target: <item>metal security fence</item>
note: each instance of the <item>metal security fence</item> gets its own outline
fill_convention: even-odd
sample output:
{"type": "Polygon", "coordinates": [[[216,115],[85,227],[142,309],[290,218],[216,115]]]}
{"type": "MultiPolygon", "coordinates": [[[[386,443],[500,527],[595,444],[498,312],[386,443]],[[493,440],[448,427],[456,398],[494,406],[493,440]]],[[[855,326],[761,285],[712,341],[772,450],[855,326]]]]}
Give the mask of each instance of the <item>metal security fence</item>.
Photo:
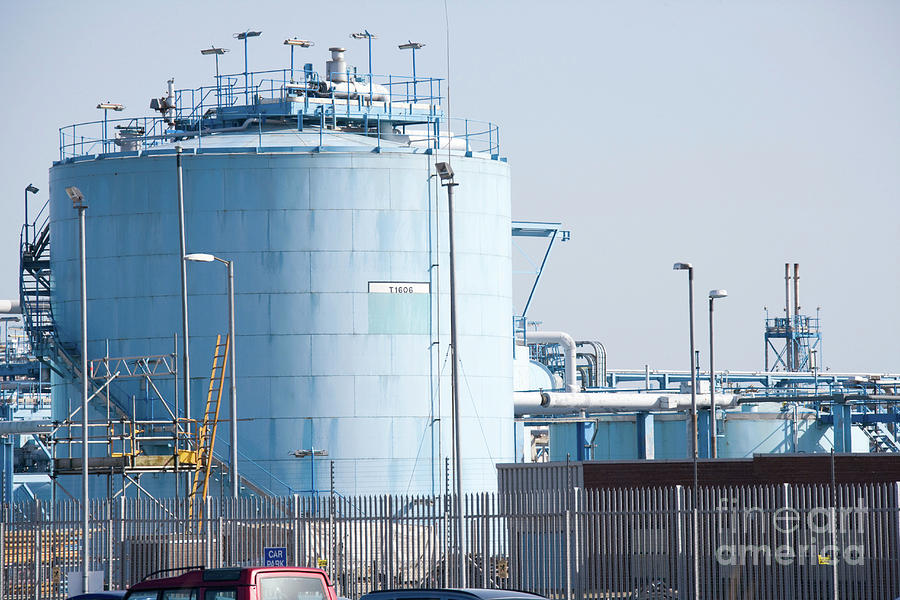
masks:
{"type": "MultiPolygon", "coordinates": [[[[900,595],[900,484],[822,486],[790,485],[700,488],[695,502],[689,487],[519,492],[465,496],[462,532],[457,531],[451,496],[308,497],[207,499],[200,518],[189,516],[187,501],[121,498],[91,501],[90,571],[101,572],[107,588],[123,588],[160,569],[200,565],[211,567],[266,564],[266,549],[275,549],[288,565],[319,566],[329,571],[341,595],[354,599],[373,589],[460,586],[462,570],[468,586],[524,589],[562,600],[606,598],[801,599],[817,598],[892,599],[900,595]]],[[[69,575],[80,569],[80,505],[73,501],[52,505],[36,502],[3,506],[0,584],[3,598],[37,600],[66,598],[69,575]]]]}

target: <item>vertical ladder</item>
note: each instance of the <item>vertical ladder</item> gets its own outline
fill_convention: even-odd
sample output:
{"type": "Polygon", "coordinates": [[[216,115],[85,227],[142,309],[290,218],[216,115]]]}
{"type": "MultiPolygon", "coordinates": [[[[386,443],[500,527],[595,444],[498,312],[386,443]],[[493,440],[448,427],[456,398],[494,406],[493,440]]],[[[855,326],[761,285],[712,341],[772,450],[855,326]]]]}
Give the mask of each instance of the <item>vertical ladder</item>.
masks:
{"type": "Polygon", "coordinates": [[[217,335],[216,343],[211,372],[207,400],[203,420],[198,431],[197,457],[189,501],[189,514],[193,518],[195,505],[198,506],[197,514],[200,519],[203,515],[203,500],[207,495],[209,479],[211,471],[214,445],[218,421],[218,417],[225,375],[225,369],[228,358],[230,346],[230,337],[226,335],[223,342],[221,335],[217,335]]]}

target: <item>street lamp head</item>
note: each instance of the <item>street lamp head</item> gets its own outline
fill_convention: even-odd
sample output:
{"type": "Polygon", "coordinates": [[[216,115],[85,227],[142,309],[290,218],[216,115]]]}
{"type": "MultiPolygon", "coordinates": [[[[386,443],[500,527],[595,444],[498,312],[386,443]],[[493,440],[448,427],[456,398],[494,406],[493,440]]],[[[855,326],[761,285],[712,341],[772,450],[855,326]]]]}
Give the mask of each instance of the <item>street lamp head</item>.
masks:
{"type": "Polygon", "coordinates": [[[307,40],[296,38],[290,38],[285,40],[284,41],[284,45],[293,46],[297,46],[305,48],[308,48],[314,45],[314,42],[307,40]]]}
{"type": "Polygon", "coordinates": [[[228,49],[224,48],[216,47],[212,46],[208,49],[201,49],[201,55],[221,55],[229,51],[228,49]]]}
{"type": "Polygon", "coordinates": [[[97,109],[110,110],[118,111],[119,112],[124,110],[125,106],[121,104],[117,103],[112,103],[108,101],[104,103],[99,103],[96,107],[97,109]]]}
{"type": "Polygon", "coordinates": [[[83,194],[78,187],[72,186],[64,188],[68,196],[72,201],[74,208],[81,208],[85,207],[84,202],[85,198],[83,194]]]}
{"type": "Polygon", "coordinates": [[[31,193],[36,194],[39,192],[39,188],[35,187],[34,185],[30,183],[25,189],[26,192],[30,192],[31,193]]]}
{"type": "Polygon", "coordinates": [[[205,253],[193,253],[185,255],[184,259],[188,261],[197,262],[212,262],[216,260],[216,258],[214,255],[205,253]]]}
{"type": "Polygon", "coordinates": [[[426,45],[423,43],[408,41],[408,43],[398,45],[398,49],[420,49],[426,45]]]}
{"type": "Polygon", "coordinates": [[[376,35],[371,33],[367,31],[356,33],[350,33],[350,37],[354,39],[377,39],[376,35]]]}
{"type": "Polygon", "coordinates": [[[440,162],[435,165],[439,177],[441,181],[453,180],[454,174],[449,162],[440,162]]]}
{"type": "Polygon", "coordinates": [[[688,263],[678,262],[673,265],[673,270],[692,270],[692,266],[691,263],[688,263]]]}
{"type": "Polygon", "coordinates": [[[727,297],[728,295],[727,291],[723,289],[713,289],[715,290],[710,290],[709,295],[709,299],[718,299],[727,297]]]}
{"type": "Polygon", "coordinates": [[[252,31],[248,30],[243,32],[237,33],[234,34],[234,37],[239,40],[244,40],[251,37],[256,37],[261,35],[262,31],[252,31]]]}

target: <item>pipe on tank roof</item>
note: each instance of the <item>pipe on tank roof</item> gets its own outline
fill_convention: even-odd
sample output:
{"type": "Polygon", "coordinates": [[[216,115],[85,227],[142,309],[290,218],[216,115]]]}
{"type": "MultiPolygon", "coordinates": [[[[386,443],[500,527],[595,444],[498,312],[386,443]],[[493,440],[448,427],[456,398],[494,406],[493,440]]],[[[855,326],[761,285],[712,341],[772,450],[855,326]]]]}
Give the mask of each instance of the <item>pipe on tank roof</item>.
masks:
{"type": "Polygon", "coordinates": [[[564,354],[564,372],[565,392],[572,393],[579,391],[576,384],[576,344],[573,338],[569,334],[558,331],[536,331],[527,333],[527,344],[558,344],[562,347],[564,354]]]}

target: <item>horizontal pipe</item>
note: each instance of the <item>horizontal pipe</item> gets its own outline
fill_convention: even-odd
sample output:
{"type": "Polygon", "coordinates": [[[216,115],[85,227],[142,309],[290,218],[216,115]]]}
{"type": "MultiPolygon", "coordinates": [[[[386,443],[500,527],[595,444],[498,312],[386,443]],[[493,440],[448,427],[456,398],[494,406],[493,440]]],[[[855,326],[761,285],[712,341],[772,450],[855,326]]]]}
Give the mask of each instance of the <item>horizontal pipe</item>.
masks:
{"type": "Polygon", "coordinates": [[[45,433],[54,426],[52,420],[24,420],[22,421],[0,421],[0,435],[17,434],[26,434],[45,433]]]}
{"type": "Polygon", "coordinates": [[[12,300],[8,299],[0,299],[0,314],[21,314],[21,308],[20,301],[17,299],[12,300]]]}
{"type": "MultiPolygon", "coordinates": [[[[514,392],[515,416],[532,415],[569,414],[581,412],[683,411],[691,408],[691,395],[679,393],[650,393],[628,392],[594,393],[536,392],[514,392]]],[[[734,394],[717,395],[717,406],[721,408],[730,408],[737,405],[739,396],[734,394]]],[[[697,394],[697,407],[709,407],[710,399],[709,394],[697,394]]]]}

